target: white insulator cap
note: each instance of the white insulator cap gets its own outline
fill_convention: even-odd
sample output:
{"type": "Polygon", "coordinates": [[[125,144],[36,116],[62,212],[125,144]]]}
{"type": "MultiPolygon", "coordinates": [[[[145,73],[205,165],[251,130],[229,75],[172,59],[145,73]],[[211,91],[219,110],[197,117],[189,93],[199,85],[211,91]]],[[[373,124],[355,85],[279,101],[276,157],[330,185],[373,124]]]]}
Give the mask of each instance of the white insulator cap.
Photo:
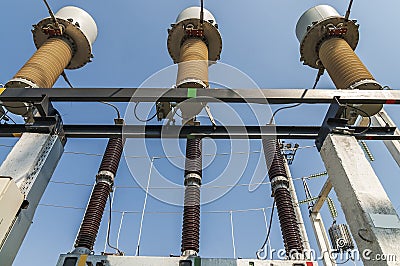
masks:
{"type": "Polygon", "coordinates": [[[68,21],[72,19],[72,23],[76,25],[77,22],[78,24],[80,29],[85,35],[92,45],[95,41],[97,37],[98,31],[96,23],[92,17],[84,10],[80,8],[72,6],[67,6],[62,8],[55,14],[55,18],[59,18],[63,19],[68,20],[68,21]]]}
{"type": "Polygon", "coordinates": [[[342,17],[337,11],[337,10],[332,7],[328,5],[318,5],[307,10],[300,18],[296,26],[296,35],[299,42],[302,42],[308,31],[312,25],[327,19],[327,18],[338,17],[342,17]]]}
{"type": "MultiPolygon", "coordinates": [[[[194,6],[185,9],[179,14],[176,20],[176,23],[178,23],[185,20],[192,19],[200,19],[200,17],[201,7],[194,6]]],[[[211,13],[211,12],[206,9],[203,8],[204,16],[204,21],[206,21],[210,23],[214,26],[218,25],[217,24],[217,23],[214,16],[211,13]]]]}

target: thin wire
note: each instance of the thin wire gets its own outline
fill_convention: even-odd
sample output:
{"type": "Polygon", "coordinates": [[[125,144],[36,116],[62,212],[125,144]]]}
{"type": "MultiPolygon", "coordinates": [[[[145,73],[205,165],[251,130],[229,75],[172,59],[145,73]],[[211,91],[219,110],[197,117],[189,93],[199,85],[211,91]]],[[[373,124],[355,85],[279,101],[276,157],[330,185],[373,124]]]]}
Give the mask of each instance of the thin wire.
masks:
{"type": "Polygon", "coordinates": [[[230,211],[230,215],[231,231],[232,244],[233,250],[233,258],[236,258],[236,249],[235,244],[234,229],[233,219],[233,215],[232,211],[230,211]]]}
{"type": "Polygon", "coordinates": [[[11,120],[14,124],[18,124],[12,119],[14,118],[12,118],[7,114],[5,114],[5,118],[6,117],[11,120]]]}
{"type": "MultiPolygon", "coordinates": [[[[204,185],[200,188],[202,189],[212,189],[232,187],[247,187],[251,185],[269,185],[272,183],[268,181],[269,182],[249,183],[243,183],[231,185],[220,185],[218,186],[204,185]]],[[[93,185],[82,183],[69,182],[59,181],[55,181],[51,180],[50,183],[58,184],[63,185],[84,186],[90,187],[93,185]]],[[[185,188],[183,187],[149,187],[149,190],[182,190],[185,188]]],[[[122,189],[142,189],[142,187],[140,186],[115,186],[115,188],[122,189]]],[[[307,177],[302,177],[300,178],[293,178],[293,181],[299,181],[307,177]]]]}
{"type": "MultiPolygon", "coordinates": [[[[268,233],[269,224],[268,224],[266,212],[264,208],[263,207],[263,211],[262,209],[264,219],[265,225],[267,231],[266,232],[268,233]]],[[[266,248],[267,247],[269,247],[269,254],[272,254],[272,250],[271,241],[269,237],[267,244],[266,248]]],[[[266,257],[267,259],[268,254],[266,257]]]]}
{"type": "Polygon", "coordinates": [[[140,244],[142,232],[144,216],[147,204],[147,200],[149,192],[149,188],[151,177],[154,162],[154,158],[151,159],[151,160],[149,172],[148,176],[148,180],[146,188],[145,197],[142,212],[141,216],[139,232],[137,246],[136,252],[136,256],[139,256],[140,248],[140,244]]]}
{"type": "Polygon", "coordinates": [[[257,258],[260,259],[260,253],[262,253],[263,252],[268,240],[270,236],[272,224],[273,214],[274,216],[275,202],[275,197],[274,200],[271,209],[272,207],[269,223],[269,225],[266,238],[261,248],[256,253],[257,258]]]}
{"type": "Polygon", "coordinates": [[[123,252],[117,248],[111,245],[110,242],[110,233],[109,233],[111,228],[112,214],[112,204],[111,195],[109,195],[109,221],[108,226],[107,241],[107,245],[111,248],[115,250],[116,250],[119,255],[123,255],[123,252]]]}
{"type": "MultiPolygon", "coordinates": [[[[268,182],[250,183],[243,183],[231,185],[220,185],[216,186],[206,185],[202,185],[201,189],[211,189],[232,187],[247,187],[251,185],[270,185],[271,183],[269,180],[268,182]]],[[[50,183],[58,184],[63,185],[84,186],[90,187],[93,185],[82,183],[69,182],[61,181],[55,181],[51,180],[50,183]]],[[[149,187],[149,190],[182,190],[185,188],[183,187],[149,187]]],[[[122,189],[142,189],[142,187],[140,186],[115,186],[115,188],[122,189]]],[[[298,178],[293,178],[293,181],[299,181],[305,179],[310,179],[307,177],[300,177],[298,178]]],[[[312,177],[315,178],[322,177],[322,175],[317,177],[312,177]]],[[[61,178],[64,179],[66,178],[61,178]]]]}
{"type": "Polygon", "coordinates": [[[52,19],[56,27],[58,28],[59,26],[57,19],[56,19],[54,14],[53,11],[52,11],[50,6],[46,0],[43,0],[45,4],[52,19]]]}
{"type": "MultiPolygon", "coordinates": [[[[103,252],[104,253],[106,252],[107,244],[110,232],[110,219],[108,219],[108,223],[107,221],[108,225],[106,235],[107,235],[106,242],[105,240],[103,252]]],[[[114,188],[114,192],[111,199],[110,204],[112,209],[113,202],[114,204],[114,199],[116,188],[114,188]]]]}
{"type": "MultiPolygon", "coordinates": [[[[202,214],[226,214],[231,212],[234,213],[242,213],[260,211],[264,208],[250,208],[248,209],[228,210],[203,211],[202,210],[202,214]]],[[[42,203],[38,206],[66,209],[81,210],[85,210],[85,208],[81,207],[67,206],[51,204],[42,203]]],[[[148,214],[161,215],[174,214],[181,215],[182,213],[183,212],[161,211],[154,211],[150,212],[149,211],[145,212],[148,214]]],[[[143,213],[140,211],[126,211],[112,210],[112,213],[121,213],[125,212],[125,214],[139,214],[143,213]]],[[[272,207],[268,207],[264,209],[269,209],[272,207]]],[[[105,211],[108,212],[110,211],[105,211]]]]}
{"type": "Polygon", "coordinates": [[[118,231],[117,238],[116,247],[119,248],[119,244],[120,234],[122,227],[123,222],[125,214],[125,212],[122,212],[120,223],[118,231]]]}
{"type": "Polygon", "coordinates": [[[345,19],[348,20],[350,16],[352,6],[353,2],[353,0],[350,0],[350,2],[347,10],[345,15],[345,19]]]}
{"type": "MultiPolygon", "coordinates": [[[[279,108],[274,112],[270,120],[269,124],[273,124],[274,119],[277,113],[283,110],[288,109],[294,108],[299,106],[303,104],[302,103],[298,103],[296,104],[279,108]]],[[[322,68],[320,68],[318,72],[313,86],[312,89],[315,89],[321,77],[324,73],[324,69],[322,68]]],[[[307,91],[308,90],[304,90],[304,91],[301,97],[302,98],[304,97],[307,91]]]]}
{"type": "Polygon", "coordinates": [[[69,87],[73,89],[74,88],[67,75],[64,70],[61,74],[61,75],[66,83],[67,83],[69,87]]]}
{"type": "Polygon", "coordinates": [[[119,119],[121,118],[119,108],[114,105],[108,102],[103,101],[99,102],[112,107],[116,110],[118,119],[119,119]]]}
{"type": "Polygon", "coordinates": [[[157,110],[156,112],[152,117],[146,120],[140,119],[137,114],[137,107],[139,104],[139,102],[136,102],[134,109],[134,114],[136,119],[141,122],[148,122],[154,119],[157,115],[157,110]]]}
{"type": "Polygon", "coordinates": [[[361,135],[368,131],[371,127],[372,123],[372,119],[370,115],[366,112],[365,111],[351,105],[344,105],[339,102],[337,98],[335,98],[337,103],[341,106],[349,107],[350,108],[360,112],[364,114],[366,118],[367,117],[368,117],[369,121],[367,128],[364,130],[362,132],[353,134],[354,135],[361,135]]]}
{"type": "Polygon", "coordinates": [[[201,4],[200,15],[200,28],[203,29],[204,17],[204,0],[201,0],[201,4]]]}

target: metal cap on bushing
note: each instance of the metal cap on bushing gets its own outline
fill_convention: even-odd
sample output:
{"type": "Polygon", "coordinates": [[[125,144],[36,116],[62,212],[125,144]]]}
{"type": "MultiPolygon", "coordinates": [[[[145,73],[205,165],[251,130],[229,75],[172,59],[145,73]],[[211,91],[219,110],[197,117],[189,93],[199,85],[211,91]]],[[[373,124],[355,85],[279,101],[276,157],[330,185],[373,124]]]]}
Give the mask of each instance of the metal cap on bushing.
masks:
{"type": "Polygon", "coordinates": [[[296,36],[300,43],[301,60],[304,64],[318,69],[321,67],[318,53],[319,47],[324,40],[331,37],[331,35],[336,33],[342,37],[350,46],[353,50],[356,48],[359,40],[358,24],[351,20],[347,20],[336,11],[333,7],[326,5],[318,5],[307,10],[300,18],[296,26],[296,36]],[[346,29],[346,32],[341,33],[335,30],[343,28],[344,25],[346,29]]]}
{"type": "MultiPolygon", "coordinates": [[[[364,89],[368,90],[381,89],[382,87],[375,79],[355,53],[354,50],[357,46],[359,39],[359,35],[358,26],[355,21],[347,19],[339,14],[333,7],[326,5],[318,5],[306,11],[300,18],[296,27],[296,35],[300,43],[301,60],[304,64],[317,69],[326,69],[335,85],[337,89],[364,89]]],[[[382,104],[366,104],[362,105],[354,105],[348,117],[350,119],[358,114],[364,116],[372,116],[379,112],[382,108],[382,104]]]]}
{"type": "MultiPolygon", "coordinates": [[[[73,56],[69,64],[66,68],[69,69],[76,69],[81,67],[92,60],[92,45],[96,40],[98,31],[96,23],[92,17],[84,10],[80,8],[72,6],[67,6],[60,9],[55,15],[59,24],[61,24],[64,28],[64,34],[73,44],[73,56]]],[[[53,23],[51,18],[46,18],[34,26],[33,34],[34,42],[37,48],[41,47],[47,40],[49,36],[42,29],[53,23]]]]}
{"type": "MultiPolygon", "coordinates": [[[[168,31],[169,33],[167,43],[169,53],[175,64],[180,62],[181,46],[185,40],[186,34],[186,29],[192,27],[197,28],[200,24],[200,15],[201,7],[189,7],[182,11],[178,16],[176,20],[176,23],[171,25],[171,27],[168,31]]],[[[220,57],[222,49],[222,39],[220,34],[218,30],[218,25],[216,21],[214,16],[207,10],[203,8],[204,14],[204,21],[203,25],[204,35],[204,40],[208,47],[208,60],[212,62],[217,61],[220,57]]]]}

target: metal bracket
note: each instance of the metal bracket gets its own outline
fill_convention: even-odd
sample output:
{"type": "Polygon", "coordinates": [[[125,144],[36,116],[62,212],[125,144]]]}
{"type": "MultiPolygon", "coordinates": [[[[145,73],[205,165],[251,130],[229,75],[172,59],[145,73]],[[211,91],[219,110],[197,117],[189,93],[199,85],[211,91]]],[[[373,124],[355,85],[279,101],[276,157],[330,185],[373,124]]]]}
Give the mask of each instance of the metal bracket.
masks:
{"type": "Polygon", "coordinates": [[[318,151],[320,151],[323,144],[326,138],[329,134],[333,132],[338,133],[351,133],[351,129],[347,128],[348,119],[341,118],[343,113],[345,109],[345,106],[339,103],[339,97],[335,97],[331,104],[328,110],[317,137],[316,141],[315,141],[318,151]]]}
{"type": "Polygon", "coordinates": [[[54,108],[48,96],[43,94],[40,102],[35,102],[33,105],[37,110],[40,116],[34,117],[34,121],[32,125],[33,131],[40,128],[44,126],[48,127],[51,134],[57,134],[64,145],[66,142],[65,134],[64,134],[62,118],[58,111],[54,108]]]}

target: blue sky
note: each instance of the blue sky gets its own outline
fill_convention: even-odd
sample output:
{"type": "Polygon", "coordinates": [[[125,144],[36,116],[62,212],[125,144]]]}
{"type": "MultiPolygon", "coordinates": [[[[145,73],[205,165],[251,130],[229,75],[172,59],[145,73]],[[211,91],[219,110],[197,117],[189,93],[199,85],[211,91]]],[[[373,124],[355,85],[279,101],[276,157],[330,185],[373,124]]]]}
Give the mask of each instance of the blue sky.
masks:
{"type": "MultiPolygon", "coordinates": [[[[148,77],[173,63],[166,49],[167,29],[182,9],[192,5],[198,5],[199,1],[186,0],[170,1],[155,0],[141,1],[71,1],[49,1],[55,11],[66,5],[75,5],[88,11],[97,22],[99,33],[97,40],[93,47],[94,60],[84,68],[67,72],[72,83],[77,87],[139,87],[148,77]]],[[[343,15],[347,7],[347,1],[288,1],[247,1],[232,0],[228,1],[205,1],[206,7],[216,16],[224,43],[220,61],[233,66],[244,72],[261,88],[310,88],[314,82],[316,71],[299,63],[299,45],[295,35],[295,26],[298,19],[305,10],[317,4],[331,4],[343,15]]],[[[107,140],[70,139],[65,147],[66,151],[43,197],[32,225],[14,265],[55,265],[59,254],[71,251],[95,177],[107,140]],[[90,185],[68,185],[55,182],[67,182],[90,185]],[[57,208],[44,205],[68,206],[73,208],[57,208]]],[[[396,32],[399,1],[388,0],[384,1],[355,1],[351,17],[357,19],[360,24],[360,41],[356,52],[378,81],[396,90],[399,86],[400,38],[396,32]]],[[[200,255],[204,257],[233,257],[229,211],[271,207],[270,185],[263,185],[251,193],[247,186],[236,187],[219,199],[202,207],[200,255]]],[[[16,0],[12,1],[1,1],[2,16],[0,54],[2,65],[0,73],[0,83],[6,83],[35,51],[30,30],[32,25],[48,15],[42,1],[16,0]]],[[[141,211],[145,194],[138,186],[134,178],[146,179],[149,169],[149,158],[130,158],[129,161],[139,169],[133,177],[123,159],[116,179],[114,210],[121,211],[114,213],[110,240],[115,243],[122,211],[135,211],[125,214],[118,247],[132,256],[136,249],[141,211]]],[[[164,256],[180,253],[181,207],[164,203],[149,196],[144,222],[140,254],[164,256]]],[[[253,257],[265,238],[265,225],[262,210],[233,213],[237,257],[253,257]]],[[[112,109],[101,104],[65,103],[56,105],[66,123],[111,124],[115,115],[112,109]]],[[[381,142],[368,142],[376,160],[372,164],[395,207],[400,206],[400,198],[397,192],[399,169],[381,142]]],[[[279,125],[319,125],[328,106],[324,105],[303,106],[280,113],[276,120],[279,125]]],[[[324,167],[315,148],[300,150],[291,168],[293,177],[297,178],[324,171],[324,167]]],[[[183,172],[166,159],[157,159],[154,164],[158,171],[174,179],[176,183],[183,182],[183,172]]],[[[205,182],[209,182],[227,166],[229,156],[218,156],[212,159],[203,174],[205,182]]],[[[264,170],[263,165],[256,167],[260,154],[249,154],[248,166],[238,184],[248,184],[255,173],[261,175],[264,170]]],[[[230,151],[228,142],[207,140],[204,145],[205,153],[222,153],[230,151]]],[[[275,216],[271,238],[272,246],[277,249],[282,247],[279,225],[275,216]]],[[[105,215],[95,248],[96,253],[103,251],[107,220],[105,215]]],[[[3,159],[11,148],[5,146],[14,144],[15,139],[0,139],[0,154],[3,159]]],[[[151,156],[163,155],[157,141],[146,141],[151,156]]],[[[326,178],[309,181],[313,195],[317,195],[326,178]]],[[[317,249],[308,220],[306,206],[301,206],[312,246],[317,249]]],[[[319,88],[334,88],[328,76],[324,75],[319,84],[319,88]]],[[[400,123],[398,107],[385,107],[396,122],[400,123]]],[[[143,150],[125,150],[127,156],[146,156],[143,150]]],[[[251,141],[248,146],[251,151],[260,151],[260,141],[251,141]]],[[[322,212],[327,227],[332,223],[326,205],[322,212]]],[[[295,181],[299,199],[304,199],[304,192],[300,182],[295,181]]],[[[312,141],[297,141],[302,146],[314,145],[312,141]]],[[[55,87],[67,87],[63,80],[59,80],[55,87]]],[[[179,190],[165,190],[163,193],[183,193],[179,190]]],[[[182,150],[176,149],[177,154],[182,153],[184,142],[178,142],[182,150]]],[[[233,159],[242,160],[242,155],[231,155],[233,159]]],[[[216,115],[222,120],[227,117],[221,113],[216,115]]],[[[183,163],[183,158],[178,158],[173,163],[183,163]]],[[[123,104],[117,104],[123,110],[127,107],[123,104]]],[[[336,201],[342,222],[342,214],[336,201]]]]}

